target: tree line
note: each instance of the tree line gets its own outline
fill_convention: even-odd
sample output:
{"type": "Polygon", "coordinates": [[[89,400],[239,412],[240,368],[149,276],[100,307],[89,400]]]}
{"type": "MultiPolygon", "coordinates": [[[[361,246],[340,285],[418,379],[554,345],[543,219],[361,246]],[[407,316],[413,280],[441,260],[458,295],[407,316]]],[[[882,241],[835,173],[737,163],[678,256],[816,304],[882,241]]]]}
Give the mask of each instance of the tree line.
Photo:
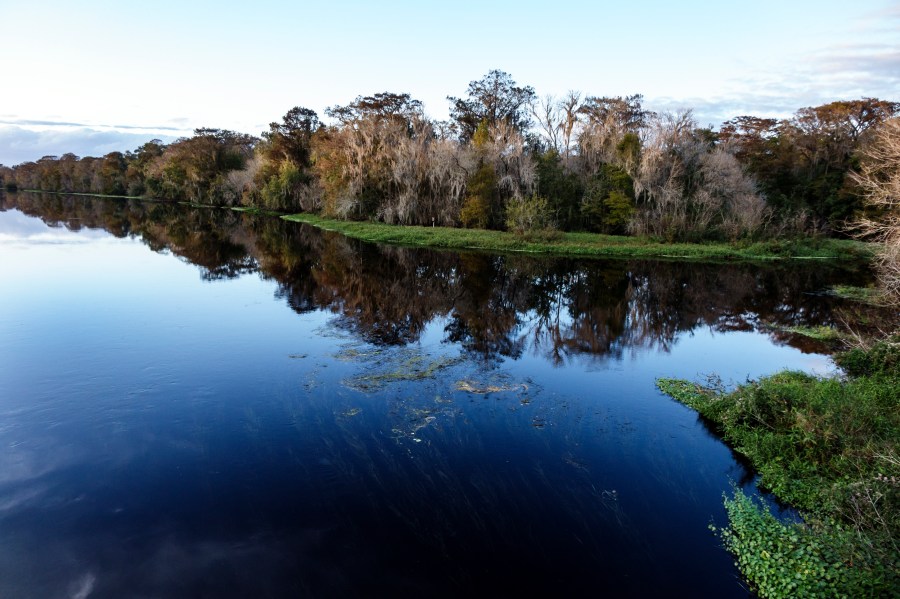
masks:
{"type": "Polygon", "coordinates": [[[326,109],[327,123],[313,110],[295,106],[258,137],[226,130],[203,128],[168,145],[154,139],[131,152],[112,152],[103,157],[49,156],[10,168],[0,166],[0,176],[8,188],[140,196],[226,206],[248,206],[286,212],[313,211],[332,217],[402,224],[457,226],[520,231],[577,230],[652,236],[667,240],[738,239],[814,233],[841,234],[865,211],[864,190],[856,176],[878,130],[900,111],[900,103],[868,98],[804,108],[784,120],[741,115],[722,124],[718,131],[700,126],[690,111],[658,113],[644,109],[642,96],[600,97],[571,92],[560,98],[538,96],[532,87],[517,84],[509,74],[495,69],[469,85],[464,97],[450,97],[450,120],[429,120],[421,102],[404,93],[381,92],[326,109]]]}

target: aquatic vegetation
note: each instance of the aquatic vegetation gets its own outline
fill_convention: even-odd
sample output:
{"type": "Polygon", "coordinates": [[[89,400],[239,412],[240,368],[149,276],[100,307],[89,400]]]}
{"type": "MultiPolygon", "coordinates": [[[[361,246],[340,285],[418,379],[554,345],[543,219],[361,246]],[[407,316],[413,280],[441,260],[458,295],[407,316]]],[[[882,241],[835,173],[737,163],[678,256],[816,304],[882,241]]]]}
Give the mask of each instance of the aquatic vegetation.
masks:
{"type": "Polygon", "coordinates": [[[848,285],[836,285],[830,288],[830,293],[835,296],[845,299],[877,306],[885,306],[890,304],[889,300],[884,296],[883,291],[874,287],[860,287],[848,285]]]}
{"type": "Polygon", "coordinates": [[[352,360],[372,360],[378,358],[378,362],[371,366],[369,372],[351,377],[343,381],[344,385],[357,391],[368,392],[376,391],[391,383],[419,381],[432,378],[441,370],[454,366],[462,362],[464,358],[458,357],[439,356],[432,358],[416,350],[405,349],[393,352],[387,352],[375,351],[367,353],[359,353],[353,356],[345,352],[338,354],[339,359],[352,360]]]}
{"type": "Polygon", "coordinates": [[[896,336],[865,349],[856,349],[836,355],[836,362],[844,368],[847,378],[821,378],[798,372],[783,372],[739,387],[730,393],[682,380],[660,379],[657,386],[664,392],[700,413],[731,447],[748,458],[760,474],[760,485],[803,511],[805,524],[784,525],[740,494],[726,502],[731,527],[722,533],[725,544],[737,557],[741,570],[762,596],[815,596],[821,591],[819,583],[826,582],[828,594],[839,596],[877,595],[900,585],[896,565],[900,560],[900,450],[900,340],[896,336]]]}
{"type": "Polygon", "coordinates": [[[341,361],[348,362],[355,362],[372,358],[376,358],[382,354],[383,350],[376,348],[363,351],[354,346],[346,347],[335,354],[335,358],[341,361]]]}
{"type": "MultiPolygon", "coordinates": [[[[458,380],[455,385],[455,390],[476,394],[485,394],[499,392],[513,391],[522,390],[527,391],[529,387],[526,383],[514,384],[498,384],[482,383],[472,380],[458,380]]],[[[523,404],[528,403],[527,400],[523,400],[523,404]]]]}
{"type": "Polygon", "coordinates": [[[729,519],[729,527],[721,529],[711,526],[712,530],[720,534],[726,548],[736,556],[738,566],[761,597],[782,597],[803,598],[853,596],[879,596],[890,588],[883,565],[873,564],[867,556],[856,551],[858,541],[852,530],[832,519],[809,524],[780,522],[770,511],[767,506],[759,505],[738,489],[733,498],[724,500],[729,519]]]}
{"type": "Polygon", "coordinates": [[[767,326],[776,331],[795,334],[825,343],[831,343],[838,342],[848,337],[843,333],[834,327],[825,325],[813,326],[783,326],[771,324],[767,326]]]}
{"type": "Polygon", "coordinates": [[[405,426],[392,428],[391,432],[395,440],[406,438],[410,439],[415,442],[421,442],[421,438],[417,436],[418,432],[432,424],[438,419],[435,415],[440,412],[432,408],[422,408],[408,407],[404,415],[406,421],[405,426]]]}

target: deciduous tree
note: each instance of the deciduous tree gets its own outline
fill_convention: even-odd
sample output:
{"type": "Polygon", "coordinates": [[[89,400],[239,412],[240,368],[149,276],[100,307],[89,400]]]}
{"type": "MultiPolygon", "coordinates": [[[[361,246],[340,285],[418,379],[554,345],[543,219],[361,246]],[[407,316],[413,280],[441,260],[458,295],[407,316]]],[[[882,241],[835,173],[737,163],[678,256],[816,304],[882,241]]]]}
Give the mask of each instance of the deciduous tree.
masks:
{"type": "Polygon", "coordinates": [[[870,216],[859,221],[858,225],[862,233],[879,239],[883,244],[879,257],[881,280],[895,302],[900,302],[900,117],[895,117],[884,123],[864,146],[862,152],[862,165],[859,173],[854,175],[854,179],[863,191],[866,204],[870,209],[870,216]]]}
{"type": "Polygon", "coordinates": [[[481,122],[486,122],[488,126],[494,127],[504,122],[520,133],[525,133],[530,123],[528,107],[535,97],[535,90],[530,86],[518,86],[508,73],[495,69],[486,74],[482,79],[470,82],[466,98],[447,97],[451,104],[451,116],[459,126],[461,140],[466,141],[470,140],[481,122]]]}

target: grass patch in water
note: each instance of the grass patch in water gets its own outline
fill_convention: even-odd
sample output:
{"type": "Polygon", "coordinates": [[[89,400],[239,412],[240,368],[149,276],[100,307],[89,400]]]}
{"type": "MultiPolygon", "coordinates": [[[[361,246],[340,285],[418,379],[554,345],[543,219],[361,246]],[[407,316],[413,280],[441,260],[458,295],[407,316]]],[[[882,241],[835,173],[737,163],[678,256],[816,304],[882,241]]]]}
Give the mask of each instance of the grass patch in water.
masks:
{"type": "Polygon", "coordinates": [[[835,359],[846,370],[847,378],[821,378],[798,372],[784,372],[741,386],[728,393],[715,386],[702,386],[684,380],[659,379],[659,389],[700,413],[733,449],[747,457],[759,473],[761,486],[772,491],[778,498],[801,509],[805,523],[783,524],[739,492],[726,501],[730,527],[722,532],[723,542],[736,556],[740,569],[762,597],[807,596],[881,596],[895,592],[900,582],[896,567],[900,561],[900,451],[900,336],[871,346],[838,354],[835,359]]]}
{"type": "Polygon", "coordinates": [[[420,247],[478,250],[586,257],[638,257],[698,260],[766,260],[792,258],[869,260],[872,254],[871,246],[860,242],[834,239],[780,240],[747,244],[713,243],[666,243],[645,238],[618,236],[579,232],[560,233],[549,236],[526,236],[500,231],[446,227],[400,226],[381,223],[326,219],[313,214],[302,213],[282,216],[286,220],[309,224],[325,230],[336,231],[349,237],[371,242],[420,247]]]}
{"type": "Polygon", "coordinates": [[[882,290],[871,287],[861,287],[846,285],[836,285],[830,289],[830,293],[835,296],[840,298],[867,304],[878,306],[886,306],[890,303],[882,290]]]}
{"type": "Polygon", "coordinates": [[[825,343],[833,343],[847,339],[846,335],[832,326],[822,325],[812,327],[804,326],[790,326],[768,325],[775,330],[800,335],[811,339],[825,343]]]}

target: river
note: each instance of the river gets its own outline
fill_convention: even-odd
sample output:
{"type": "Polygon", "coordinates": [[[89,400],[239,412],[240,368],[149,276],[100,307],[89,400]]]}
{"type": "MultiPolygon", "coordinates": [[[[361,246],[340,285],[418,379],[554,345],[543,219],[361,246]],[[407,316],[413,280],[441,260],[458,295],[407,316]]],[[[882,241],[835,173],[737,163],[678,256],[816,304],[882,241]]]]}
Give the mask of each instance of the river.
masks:
{"type": "Polygon", "coordinates": [[[725,387],[786,368],[825,373],[835,370],[823,345],[787,331],[787,327],[835,324],[849,307],[827,291],[837,283],[867,284],[870,274],[856,266],[809,261],[766,265],[559,259],[378,247],[268,216],[156,203],[20,193],[0,197],[0,560],[0,597],[519,596],[749,596],[739,574],[708,525],[726,523],[722,499],[735,484],[755,494],[754,474],[689,410],[656,390],[656,377],[719,378],[725,387]]]}

